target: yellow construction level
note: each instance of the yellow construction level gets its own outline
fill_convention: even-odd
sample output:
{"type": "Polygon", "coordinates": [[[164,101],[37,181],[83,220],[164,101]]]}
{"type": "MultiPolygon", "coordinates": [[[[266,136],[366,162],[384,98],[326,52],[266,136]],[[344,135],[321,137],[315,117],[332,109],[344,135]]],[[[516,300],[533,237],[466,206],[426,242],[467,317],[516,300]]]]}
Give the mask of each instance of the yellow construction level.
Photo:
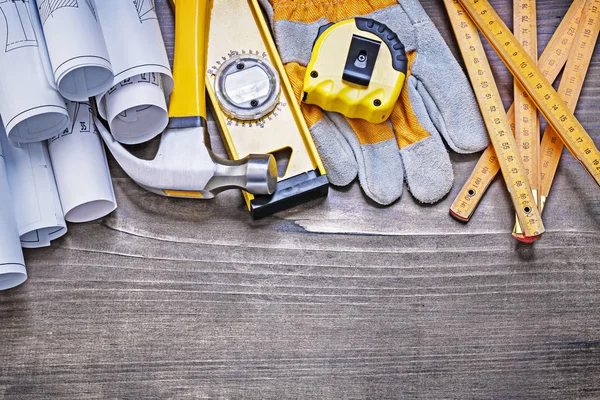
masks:
{"type": "Polygon", "coordinates": [[[291,87],[262,11],[256,0],[220,0],[212,10],[208,51],[207,90],[220,128],[220,132],[230,157],[237,160],[245,157],[249,154],[273,154],[277,158],[287,160],[286,165],[280,166],[278,187],[274,195],[256,197],[244,191],[246,203],[253,217],[260,218],[319,197],[327,195],[328,183],[324,168],[291,87]]]}
{"type": "MultiPolygon", "coordinates": [[[[327,195],[329,187],[325,170],[298,104],[271,35],[269,27],[257,0],[219,0],[218,6],[212,8],[208,48],[208,69],[206,73],[206,87],[225,147],[231,159],[238,160],[250,154],[272,154],[277,158],[287,161],[280,170],[277,189],[273,195],[256,197],[244,191],[244,198],[253,218],[261,218],[302,203],[327,195]]],[[[172,0],[171,4],[175,7],[177,2],[172,0]]]]}

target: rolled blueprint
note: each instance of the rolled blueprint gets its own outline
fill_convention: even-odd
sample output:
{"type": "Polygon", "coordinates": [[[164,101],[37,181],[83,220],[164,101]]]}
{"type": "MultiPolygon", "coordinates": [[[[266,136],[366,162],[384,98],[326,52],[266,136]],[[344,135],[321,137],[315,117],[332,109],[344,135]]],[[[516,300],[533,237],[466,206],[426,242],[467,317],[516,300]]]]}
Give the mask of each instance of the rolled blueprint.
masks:
{"type": "Polygon", "coordinates": [[[98,219],[112,212],[117,206],[103,143],[93,122],[91,107],[89,103],[68,102],[67,106],[72,123],[68,130],[48,141],[49,152],[65,217],[68,222],[80,223],[98,219]]]}
{"type": "Polygon", "coordinates": [[[41,142],[25,144],[18,148],[9,144],[4,134],[0,135],[1,145],[4,151],[8,180],[12,195],[15,217],[22,247],[33,248],[49,246],[51,241],[65,234],[67,230],[52,168],[50,161],[46,142],[41,142]]]}
{"type": "Polygon", "coordinates": [[[100,115],[108,121],[112,133],[117,141],[127,144],[141,143],[151,139],[163,131],[168,123],[168,114],[166,100],[173,88],[173,79],[158,21],[153,0],[135,0],[131,1],[113,0],[97,1],[97,9],[115,75],[112,89],[97,98],[100,115]]]}
{"type": "Polygon", "coordinates": [[[108,121],[113,135],[117,141],[126,144],[136,144],[148,141],[163,131],[168,123],[168,113],[161,75],[153,72],[140,74],[122,81],[113,86],[103,97],[101,101],[101,116],[108,121]]]}
{"type": "Polygon", "coordinates": [[[0,111],[10,142],[14,144],[35,142],[45,140],[64,130],[68,125],[68,116],[64,101],[48,80],[42,57],[46,51],[43,40],[35,29],[36,17],[34,5],[30,4],[29,0],[13,1],[0,0],[0,111]]]}
{"type": "Polygon", "coordinates": [[[67,99],[75,101],[86,101],[91,97],[103,93],[111,87],[114,79],[111,64],[98,17],[94,0],[35,0],[51,63],[54,79],[59,92],[67,99]]]}
{"type": "Polygon", "coordinates": [[[7,178],[4,158],[2,150],[2,146],[0,146],[0,290],[10,289],[23,283],[27,278],[23,255],[13,209],[13,203],[7,178]]]}

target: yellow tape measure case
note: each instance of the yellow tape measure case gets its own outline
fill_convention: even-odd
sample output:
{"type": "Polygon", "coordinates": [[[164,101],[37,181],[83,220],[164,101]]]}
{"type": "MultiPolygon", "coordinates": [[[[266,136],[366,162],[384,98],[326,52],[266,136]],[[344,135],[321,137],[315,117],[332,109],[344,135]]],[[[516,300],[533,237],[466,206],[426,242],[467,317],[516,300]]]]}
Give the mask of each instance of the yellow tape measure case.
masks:
{"type": "Polygon", "coordinates": [[[360,118],[373,123],[381,123],[388,119],[399,97],[406,77],[408,62],[404,46],[395,33],[384,24],[371,19],[361,18],[353,18],[321,27],[313,48],[312,57],[305,76],[303,102],[316,105],[327,111],[339,112],[349,118],[360,118]]]}

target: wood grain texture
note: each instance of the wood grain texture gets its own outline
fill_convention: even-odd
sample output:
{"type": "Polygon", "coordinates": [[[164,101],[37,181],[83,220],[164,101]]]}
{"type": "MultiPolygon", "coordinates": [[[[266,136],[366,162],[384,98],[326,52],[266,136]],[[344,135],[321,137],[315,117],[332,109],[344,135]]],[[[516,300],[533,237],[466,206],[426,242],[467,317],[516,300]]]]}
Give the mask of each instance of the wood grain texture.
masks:
{"type": "MultiPolygon", "coordinates": [[[[305,398],[508,399],[600,399],[600,191],[570,154],[564,155],[544,217],[548,233],[534,246],[518,244],[510,235],[515,217],[502,181],[497,178],[469,225],[459,224],[448,215],[449,206],[479,157],[452,154],[457,179],[452,194],[435,206],[419,206],[408,193],[394,206],[382,209],[367,201],[357,183],[346,189],[332,189],[329,197],[257,222],[251,221],[238,192],[223,193],[214,203],[167,199],[143,192],[110,160],[119,208],[112,215],[93,223],[69,226],[70,232],[50,248],[25,252],[30,280],[15,290],[0,293],[0,398],[9,399],[305,398]]],[[[600,146],[600,52],[596,50],[576,115],[600,146]]],[[[562,0],[539,0],[540,50],[544,47],[570,4],[562,0]]],[[[441,1],[421,0],[456,56],[458,51],[441,1]]],[[[511,101],[512,79],[488,46],[490,58],[507,107],[511,101]]],[[[172,15],[164,0],[157,2],[168,48],[172,55],[172,15]]],[[[507,23],[512,20],[511,0],[491,1],[507,23]]]]}

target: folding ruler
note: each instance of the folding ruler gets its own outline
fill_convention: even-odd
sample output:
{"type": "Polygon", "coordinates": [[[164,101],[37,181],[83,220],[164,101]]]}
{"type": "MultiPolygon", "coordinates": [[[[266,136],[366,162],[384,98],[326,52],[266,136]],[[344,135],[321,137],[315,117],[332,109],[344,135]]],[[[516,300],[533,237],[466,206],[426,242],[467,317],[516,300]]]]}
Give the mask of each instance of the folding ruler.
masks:
{"type": "MultiPolygon", "coordinates": [[[[575,110],[593,54],[600,31],[600,0],[588,0],[588,5],[585,10],[572,48],[559,86],[558,93],[572,111],[575,110]]],[[[562,151],[564,145],[559,136],[552,127],[548,126],[544,133],[541,146],[541,209],[543,209],[551,188],[562,151]]]]}
{"type": "MultiPolygon", "coordinates": [[[[540,160],[540,123],[537,108],[520,86],[515,80],[514,87],[514,133],[525,169],[536,203],[540,203],[539,198],[540,174],[539,170],[540,160]]],[[[513,30],[516,38],[533,60],[538,60],[537,31],[537,23],[536,0],[513,0],[513,30]]],[[[522,234],[515,233],[522,231],[517,217],[513,235],[519,239],[524,239],[522,234]]]]}
{"type": "Polygon", "coordinates": [[[551,85],[532,59],[527,54],[487,0],[458,0],[475,23],[515,78],[532,99],[549,124],[556,132],[570,152],[580,162],[596,183],[600,186],[600,153],[589,135],[551,85]]]}
{"type": "MultiPolygon", "coordinates": [[[[573,43],[583,8],[586,4],[586,0],[575,0],[548,44],[539,61],[539,66],[542,70],[544,75],[551,81],[555,80],[566,61],[573,43]]],[[[488,187],[500,168],[493,148],[491,144],[484,152],[472,173],[451,207],[451,214],[463,221],[468,221],[474,212],[488,187]]],[[[510,107],[508,114],[510,120],[514,122],[514,107],[510,107]]],[[[453,11],[458,10],[461,16],[465,13],[461,7],[456,7],[453,11]]],[[[467,69],[474,70],[475,66],[467,62],[467,69]]],[[[477,92],[478,88],[475,84],[474,88],[477,92]]],[[[482,46],[480,42],[476,45],[482,46]]]]}
{"type": "Polygon", "coordinates": [[[451,0],[444,0],[463,57],[468,67],[468,71],[495,153],[509,191],[519,221],[527,237],[539,238],[545,230],[515,139],[488,61],[477,30],[458,2],[451,0]]]}

